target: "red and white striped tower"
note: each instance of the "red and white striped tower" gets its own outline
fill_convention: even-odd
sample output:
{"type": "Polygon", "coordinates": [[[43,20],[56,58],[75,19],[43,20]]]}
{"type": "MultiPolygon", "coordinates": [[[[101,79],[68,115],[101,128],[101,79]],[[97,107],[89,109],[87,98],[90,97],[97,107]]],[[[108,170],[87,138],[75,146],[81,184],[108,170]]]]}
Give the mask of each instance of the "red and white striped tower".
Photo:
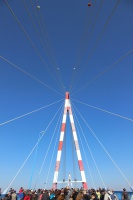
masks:
{"type": "Polygon", "coordinates": [[[64,136],[65,132],[66,124],[66,119],[68,113],[69,115],[72,131],[73,137],[75,145],[77,156],[79,168],[81,175],[82,185],[84,189],[87,189],[87,184],[84,170],[81,154],[79,146],[78,141],[77,135],[74,122],[72,111],[69,97],[69,92],[66,92],[65,104],[64,108],[64,112],[62,122],[60,137],[59,142],[57,156],[55,170],[53,182],[53,189],[55,189],[57,188],[58,176],[60,164],[62,149],[64,136]]]}

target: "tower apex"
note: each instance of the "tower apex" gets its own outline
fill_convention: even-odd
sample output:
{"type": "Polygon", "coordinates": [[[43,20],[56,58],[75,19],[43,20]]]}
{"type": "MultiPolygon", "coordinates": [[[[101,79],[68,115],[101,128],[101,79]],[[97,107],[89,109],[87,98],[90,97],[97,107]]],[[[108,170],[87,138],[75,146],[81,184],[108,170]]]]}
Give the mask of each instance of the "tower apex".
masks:
{"type": "Polygon", "coordinates": [[[69,99],[69,92],[66,92],[66,99],[69,99]]]}

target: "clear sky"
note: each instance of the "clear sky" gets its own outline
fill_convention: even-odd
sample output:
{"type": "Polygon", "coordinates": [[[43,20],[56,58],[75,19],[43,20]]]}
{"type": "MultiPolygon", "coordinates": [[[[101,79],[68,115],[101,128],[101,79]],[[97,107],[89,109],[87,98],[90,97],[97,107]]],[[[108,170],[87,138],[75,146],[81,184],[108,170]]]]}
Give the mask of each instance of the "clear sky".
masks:
{"type": "MultiPolygon", "coordinates": [[[[70,0],[66,1],[62,0],[24,0],[12,1],[7,0],[5,1],[0,1],[0,156],[1,160],[0,169],[0,186],[3,192],[9,186],[18,190],[21,186],[34,188],[45,187],[50,188],[52,184],[54,172],[57,150],[65,96],[65,92],[69,90],[74,117],[87,180],[89,188],[94,187],[110,187],[116,190],[122,190],[124,186],[128,191],[133,184],[133,161],[132,157],[133,147],[133,48],[133,0],[92,0],[90,8],[87,0],[70,0]],[[36,145],[39,137],[43,136],[38,145],[36,145]]],[[[59,174],[59,180],[66,179],[71,172],[72,179],[81,179],[77,164],[77,159],[73,148],[69,118],[68,117],[66,131],[66,142],[64,142],[61,164],[59,174]]]]}

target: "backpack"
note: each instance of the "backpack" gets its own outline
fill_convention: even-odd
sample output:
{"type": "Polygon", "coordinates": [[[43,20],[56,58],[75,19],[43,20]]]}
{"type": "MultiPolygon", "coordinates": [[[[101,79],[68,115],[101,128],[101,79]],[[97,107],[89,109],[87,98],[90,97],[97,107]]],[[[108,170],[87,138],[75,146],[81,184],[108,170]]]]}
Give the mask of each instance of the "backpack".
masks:
{"type": "Polygon", "coordinates": [[[55,194],[52,193],[50,196],[50,200],[55,197],[55,194]]]}

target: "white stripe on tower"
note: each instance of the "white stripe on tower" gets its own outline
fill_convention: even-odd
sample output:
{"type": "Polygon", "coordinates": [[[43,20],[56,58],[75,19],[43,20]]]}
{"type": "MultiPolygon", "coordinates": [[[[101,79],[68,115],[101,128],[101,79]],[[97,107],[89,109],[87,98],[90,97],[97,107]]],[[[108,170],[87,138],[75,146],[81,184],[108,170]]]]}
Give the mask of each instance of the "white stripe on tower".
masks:
{"type": "Polygon", "coordinates": [[[87,189],[88,188],[86,180],[86,178],[83,165],[82,159],[79,146],[78,141],[77,135],[74,122],[72,111],[70,101],[69,99],[69,107],[70,105],[69,110],[69,114],[71,126],[74,140],[76,150],[78,161],[79,169],[81,174],[82,184],[84,189],[87,189]]]}
{"type": "Polygon", "coordinates": [[[56,162],[55,170],[54,174],[53,185],[53,189],[56,189],[57,187],[58,175],[60,164],[62,149],[64,136],[66,125],[66,121],[67,113],[70,107],[69,97],[69,93],[67,91],[65,101],[64,112],[62,122],[60,137],[59,142],[57,155],[56,162]]]}

